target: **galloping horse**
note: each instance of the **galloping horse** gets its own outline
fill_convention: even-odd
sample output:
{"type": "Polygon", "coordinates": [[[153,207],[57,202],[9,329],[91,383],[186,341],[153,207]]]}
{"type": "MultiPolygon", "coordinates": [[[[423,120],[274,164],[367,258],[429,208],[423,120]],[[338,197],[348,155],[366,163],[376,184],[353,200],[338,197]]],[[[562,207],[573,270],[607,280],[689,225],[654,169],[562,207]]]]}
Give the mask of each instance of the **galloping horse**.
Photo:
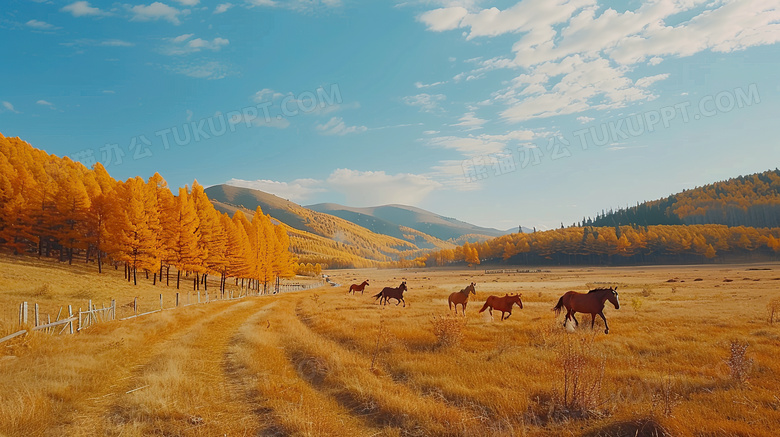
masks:
{"type": "Polygon", "coordinates": [[[565,305],[567,312],[564,322],[564,327],[570,318],[575,322],[575,326],[578,326],[578,321],[574,316],[576,312],[589,313],[592,317],[592,323],[591,328],[593,329],[596,315],[601,316],[605,324],[605,334],[609,334],[609,329],[603,311],[607,300],[612,303],[616,310],[620,307],[618,298],[617,287],[613,288],[600,288],[591,290],[586,294],[581,293],[574,291],[568,291],[560,298],[557,304],[553,309],[557,317],[565,305]]]}
{"type": "Polygon", "coordinates": [[[380,303],[384,302],[385,306],[389,299],[395,299],[398,301],[396,305],[397,305],[403,302],[405,308],[405,301],[403,297],[403,292],[407,290],[406,281],[403,281],[400,286],[396,288],[388,287],[383,288],[378,294],[373,296],[375,299],[380,298],[380,303]]]}
{"type": "Polygon", "coordinates": [[[365,287],[369,285],[369,283],[367,279],[360,284],[352,284],[348,290],[348,294],[350,293],[355,294],[358,290],[362,295],[365,287]]]}
{"type": "Polygon", "coordinates": [[[520,298],[522,294],[509,295],[505,293],[505,297],[489,296],[479,313],[482,313],[485,309],[489,309],[490,315],[493,316],[492,311],[495,309],[502,312],[501,320],[507,319],[511,316],[513,303],[516,303],[523,310],[523,305],[520,298]],[[504,313],[508,313],[505,318],[504,313]]]}
{"type": "Polygon", "coordinates": [[[457,315],[457,305],[460,304],[462,305],[462,312],[465,317],[465,309],[467,305],[469,298],[469,293],[476,295],[475,294],[475,285],[476,285],[473,281],[470,285],[463,289],[458,292],[454,292],[450,294],[448,298],[448,304],[451,311],[453,304],[455,305],[455,312],[457,315]]]}

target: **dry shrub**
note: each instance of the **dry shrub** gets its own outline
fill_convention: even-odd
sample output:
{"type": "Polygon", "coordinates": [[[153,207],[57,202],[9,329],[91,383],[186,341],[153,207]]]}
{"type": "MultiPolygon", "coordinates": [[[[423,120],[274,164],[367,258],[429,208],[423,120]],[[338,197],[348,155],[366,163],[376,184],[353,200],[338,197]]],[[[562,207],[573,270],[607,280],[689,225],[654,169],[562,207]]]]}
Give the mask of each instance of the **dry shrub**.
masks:
{"type": "Polygon", "coordinates": [[[433,316],[431,321],[433,332],[437,339],[436,347],[449,347],[459,344],[463,337],[465,322],[458,318],[451,316],[433,316]]]}
{"type": "Polygon", "coordinates": [[[772,300],[767,304],[767,309],[769,317],[768,320],[771,325],[774,321],[780,314],[780,298],[776,298],[772,300]]]}
{"type": "Polygon", "coordinates": [[[733,340],[730,344],[730,357],[724,360],[729,369],[729,375],[732,380],[740,384],[741,384],[747,381],[753,362],[754,361],[746,356],[746,351],[749,345],[747,342],[742,342],[738,340],[733,340]]]}
{"type": "Polygon", "coordinates": [[[567,417],[590,417],[599,414],[598,407],[602,405],[601,390],[606,363],[605,357],[594,350],[594,335],[585,336],[565,335],[558,354],[558,362],[562,376],[559,380],[563,386],[556,393],[557,411],[567,417]]]}
{"type": "Polygon", "coordinates": [[[653,294],[653,290],[651,288],[647,287],[646,287],[642,289],[641,294],[643,297],[647,298],[651,296],[653,294]]]}
{"type": "Polygon", "coordinates": [[[643,304],[642,298],[636,297],[632,299],[631,304],[631,305],[634,310],[635,311],[639,311],[641,308],[643,304]]]}

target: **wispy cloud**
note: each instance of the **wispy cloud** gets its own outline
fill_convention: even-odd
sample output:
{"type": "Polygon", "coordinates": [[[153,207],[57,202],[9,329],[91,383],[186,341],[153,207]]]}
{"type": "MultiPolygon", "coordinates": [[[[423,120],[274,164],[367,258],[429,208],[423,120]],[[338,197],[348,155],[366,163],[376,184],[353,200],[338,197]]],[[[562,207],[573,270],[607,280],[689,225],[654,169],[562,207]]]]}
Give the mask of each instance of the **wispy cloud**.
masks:
{"type": "Polygon", "coordinates": [[[496,91],[486,103],[497,103],[507,106],[501,113],[502,118],[511,122],[576,113],[591,109],[607,109],[623,107],[633,102],[648,101],[657,97],[653,89],[654,84],[667,78],[665,73],[636,78],[633,73],[638,65],[659,66],[665,58],[689,56],[704,51],[725,53],[780,42],[780,34],[777,30],[780,19],[780,9],[776,2],[761,0],[729,1],[708,0],[643,2],[636,9],[619,12],[612,8],[599,6],[595,0],[522,0],[504,9],[447,4],[419,15],[418,19],[431,31],[438,32],[462,29],[467,40],[513,34],[518,36],[511,49],[512,57],[498,57],[482,62],[478,68],[455,76],[455,81],[481,78],[487,71],[498,69],[522,70],[505,88],[496,91]],[[688,14],[689,19],[678,23],[680,14],[688,14]]]}
{"type": "Polygon", "coordinates": [[[322,181],[314,179],[299,179],[289,182],[281,182],[270,180],[257,180],[251,181],[233,178],[225,183],[229,185],[253,189],[273,194],[279,197],[295,202],[301,202],[310,199],[313,194],[328,191],[322,185],[322,181]]]}
{"type": "Polygon", "coordinates": [[[404,97],[403,102],[407,105],[420,108],[421,111],[428,112],[434,112],[441,110],[440,103],[446,100],[446,96],[443,94],[434,94],[422,93],[417,95],[404,97]]]}
{"type": "Polygon", "coordinates": [[[74,17],[91,16],[106,16],[111,14],[98,8],[90,6],[89,2],[85,1],[77,1],[68,5],[67,5],[60,9],[60,11],[65,12],[70,12],[74,17]]]}
{"type": "Polygon", "coordinates": [[[175,25],[180,25],[179,15],[188,15],[189,10],[183,11],[160,2],[155,2],[148,5],[134,5],[136,6],[125,5],[133,15],[130,21],[154,21],[162,19],[170,22],[175,25]]]}
{"type": "Polygon", "coordinates": [[[446,83],[446,81],[441,81],[435,82],[428,84],[423,83],[419,81],[414,84],[416,88],[421,89],[435,87],[446,83]]]}
{"type": "Polygon", "coordinates": [[[199,62],[170,66],[165,66],[168,70],[178,74],[182,74],[189,77],[213,80],[225,78],[229,75],[229,68],[225,65],[216,61],[210,61],[206,62],[199,62]]]}
{"type": "Polygon", "coordinates": [[[383,171],[363,171],[341,168],[333,171],[326,181],[329,188],[344,195],[348,204],[358,206],[374,206],[384,204],[394,204],[417,205],[434,190],[441,188],[442,184],[424,175],[404,173],[390,174],[383,171]]]}
{"type": "Polygon", "coordinates": [[[170,55],[181,55],[198,52],[202,50],[218,51],[229,44],[229,40],[224,38],[218,37],[211,40],[199,38],[193,38],[194,34],[184,34],[167,40],[168,44],[160,50],[162,53],[170,55]]]}
{"type": "Polygon", "coordinates": [[[12,103],[11,103],[7,101],[2,101],[2,105],[4,109],[4,110],[19,114],[20,112],[15,109],[12,103]]]}
{"type": "Polygon", "coordinates": [[[51,109],[55,110],[56,108],[54,104],[45,100],[41,100],[43,99],[36,101],[36,104],[48,107],[51,109]]]}
{"type": "Polygon", "coordinates": [[[452,126],[456,126],[463,127],[466,131],[481,129],[484,124],[487,123],[487,120],[476,117],[475,112],[469,112],[460,118],[458,123],[453,124],[452,126]]]}
{"type": "Polygon", "coordinates": [[[233,7],[233,3],[224,3],[217,5],[213,13],[216,14],[220,14],[224,13],[233,7]]]}
{"type": "Polygon", "coordinates": [[[33,19],[28,21],[24,24],[29,27],[38,30],[52,30],[57,29],[59,28],[49,23],[33,19]]]}
{"type": "Polygon", "coordinates": [[[316,128],[322,135],[337,135],[341,136],[353,133],[365,132],[369,129],[365,126],[347,126],[341,117],[332,117],[329,121],[323,124],[317,124],[316,128]]]}

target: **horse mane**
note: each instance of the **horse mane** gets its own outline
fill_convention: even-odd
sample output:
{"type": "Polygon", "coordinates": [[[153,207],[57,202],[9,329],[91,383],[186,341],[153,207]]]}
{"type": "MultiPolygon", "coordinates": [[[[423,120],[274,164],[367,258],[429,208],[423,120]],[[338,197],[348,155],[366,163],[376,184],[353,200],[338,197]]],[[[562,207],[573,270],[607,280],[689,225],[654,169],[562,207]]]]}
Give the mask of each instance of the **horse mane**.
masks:
{"type": "Polygon", "coordinates": [[[611,288],[597,288],[589,291],[588,294],[596,292],[607,291],[615,291],[611,288]]]}

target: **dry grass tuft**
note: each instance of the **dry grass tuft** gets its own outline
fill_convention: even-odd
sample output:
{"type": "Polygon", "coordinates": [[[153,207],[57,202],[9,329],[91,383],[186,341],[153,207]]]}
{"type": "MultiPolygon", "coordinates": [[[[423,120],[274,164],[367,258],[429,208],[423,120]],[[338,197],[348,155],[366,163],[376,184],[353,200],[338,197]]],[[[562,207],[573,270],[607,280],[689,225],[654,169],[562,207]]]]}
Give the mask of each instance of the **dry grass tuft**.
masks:
{"type": "Polygon", "coordinates": [[[768,320],[770,324],[773,324],[775,320],[780,314],[780,298],[774,298],[767,304],[768,320]]]}
{"type": "Polygon", "coordinates": [[[730,344],[730,356],[724,360],[729,369],[729,375],[732,381],[734,381],[739,384],[745,383],[748,379],[754,361],[746,356],[746,352],[749,345],[747,342],[742,342],[738,340],[732,340],[730,344]]]}
{"type": "Polygon", "coordinates": [[[451,316],[433,316],[431,321],[433,333],[437,339],[436,347],[450,347],[458,345],[463,338],[463,333],[465,326],[465,322],[459,318],[451,316]]]}
{"type": "Polygon", "coordinates": [[[555,400],[557,413],[570,418],[581,418],[597,416],[602,413],[597,409],[603,405],[601,394],[606,363],[606,358],[595,350],[594,335],[590,334],[580,335],[563,335],[560,348],[557,352],[558,364],[561,375],[560,382],[561,386],[556,391],[555,400]]]}

